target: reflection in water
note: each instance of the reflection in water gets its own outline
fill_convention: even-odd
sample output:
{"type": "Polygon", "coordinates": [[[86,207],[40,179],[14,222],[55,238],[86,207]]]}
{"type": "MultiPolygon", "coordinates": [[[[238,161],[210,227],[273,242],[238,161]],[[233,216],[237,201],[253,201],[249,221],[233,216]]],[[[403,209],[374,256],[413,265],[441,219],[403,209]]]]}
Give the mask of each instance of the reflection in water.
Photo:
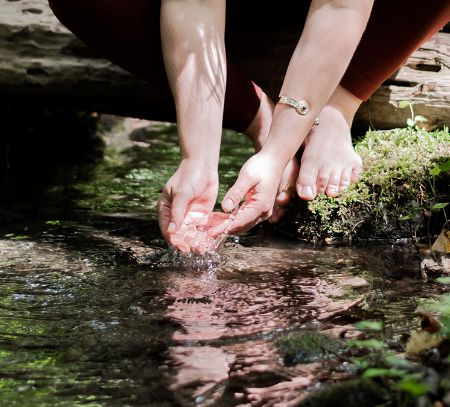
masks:
{"type": "MultiPolygon", "coordinates": [[[[222,253],[227,259],[226,264],[219,268],[202,272],[182,271],[170,276],[166,296],[173,301],[166,315],[178,322],[180,326],[171,336],[175,344],[168,349],[176,371],[171,389],[186,390],[187,397],[196,399],[198,403],[207,405],[213,400],[224,397],[228,381],[232,380],[235,387],[242,387],[235,396],[246,400],[262,398],[264,393],[262,389],[256,390],[247,385],[253,381],[253,385],[258,383],[257,375],[264,374],[266,380],[270,377],[269,394],[282,392],[283,388],[300,389],[312,384],[311,371],[287,373],[279,358],[271,340],[282,332],[307,324],[311,326],[316,326],[350,309],[360,301],[362,293],[355,298],[348,299],[348,286],[354,279],[352,275],[336,271],[336,283],[326,281],[331,276],[321,277],[311,262],[317,262],[320,252],[293,245],[284,248],[264,247],[246,247],[230,245],[222,253]]],[[[293,391],[290,396],[283,395],[283,399],[297,400],[298,394],[293,391]]]]}
{"type": "MultiPolygon", "coordinates": [[[[320,381],[336,378],[326,365],[332,361],[285,366],[272,340],[296,329],[313,329],[341,335],[348,333],[353,316],[384,319],[388,339],[396,340],[411,327],[414,308],[422,296],[434,297],[439,290],[411,278],[416,268],[409,257],[397,257],[391,248],[372,250],[336,248],[318,248],[258,235],[244,238],[245,247],[231,242],[226,244],[220,257],[203,257],[186,261],[163,252],[155,215],[155,199],[164,181],[173,169],[177,150],[173,128],[164,128],[141,135],[153,148],[134,146],[126,152],[126,164],[101,167],[93,182],[57,188],[50,199],[32,203],[13,200],[0,205],[0,349],[0,405],[41,406],[123,406],[294,405],[320,381]]],[[[221,165],[225,183],[233,182],[239,160],[244,161],[250,150],[237,135],[226,135],[221,165]]]]}
{"type": "MultiPolygon", "coordinates": [[[[169,256],[143,255],[148,264],[134,264],[121,255],[131,246],[137,251],[137,240],[125,237],[131,221],[104,217],[83,225],[73,222],[62,226],[37,226],[29,230],[30,240],[0,240],[0,281],[2,288],[0,295],[0,381],[2,400],[26,404],[33,400],[34,405],[54,405],[55,401],[69,405],[75,401],[95,405],[146,405],[150,402],[163,405],[245,405],[249,403],[266,405],[293,404],[329,374],[327,363],[312,363],[290,367],[284,365],[272,340],[291,330],[307,328],[339,333],[346,331],[351,320],[338,317],[365,309],[380,318],[385,318],[387,334],[394,337],[409,328],[420,282],[380,278],[379,273],[387,263],[367,251],[355,249],[316,249],[295,243],[256,239],[246,247],[227,242],[216,266],[201,270],[183,266],[179,258],[175,265],[168,262],[169,256]],[[395,311],[396,321],[389,319],[395,311]]],[[[398,269],[406,267],[398,262],[398,269]]]]}

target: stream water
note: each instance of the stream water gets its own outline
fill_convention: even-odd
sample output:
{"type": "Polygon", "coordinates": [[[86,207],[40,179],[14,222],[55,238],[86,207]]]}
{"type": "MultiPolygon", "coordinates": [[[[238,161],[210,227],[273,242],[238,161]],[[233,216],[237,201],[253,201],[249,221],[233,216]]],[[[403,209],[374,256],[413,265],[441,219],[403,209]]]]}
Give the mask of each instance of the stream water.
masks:
{"type": "MultiPolygon", "coordinates": [[[[319,361],[291,367],[285,366],[274,344],[275,339],[293,330],[312,329],[335,334],[351,333],[353,321],[366,318],[383,320],[387,340],[394,343],[418,324],[413,313],[419,301],[439,295],[439,288],[416,278],[418,261],[406,247],[382,246],[373,248],[317,247],[290,239],[271,229],[261,228],[237,240],[229,238],[219,256],[206,265],[199,260],[182,261],[167,250],[158,230],[155,209],[158,192],[176,164],[176,140],[173,127],[153,126],[151,130],[135,129],[130,136],[133,142],[118,155],[111,155],[86,179],[75,176],[72,182],[53,186],[44,193],[27,196],[10,194],[0,206],[0,406],[123,406],[294,405],[308,392],[314,391],[328,376],[326,364],[319,361]]],[[[221,165],[222,186],[233,180],[239,165],[251,152],[250,146],[236,134],[226,133],[221,165]]]]}

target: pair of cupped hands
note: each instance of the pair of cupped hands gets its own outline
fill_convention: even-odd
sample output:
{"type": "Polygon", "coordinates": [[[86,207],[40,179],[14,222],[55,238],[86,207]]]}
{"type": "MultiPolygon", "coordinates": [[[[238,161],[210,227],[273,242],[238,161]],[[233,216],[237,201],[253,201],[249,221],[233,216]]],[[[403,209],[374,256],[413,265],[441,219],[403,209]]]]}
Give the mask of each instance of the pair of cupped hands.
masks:
{"type": "Polygon", "coordinates": [[[260,152],[252,156],[243,166],[235,183],[227,192],[221,204],[224,213],[212,212],[217,199],[219,185],[217,165],[210,165],[207,161],[196,158],[183,158],[177,170],[166,184],[158,202],[158,214],[160,228],[163,236],[170,244],[184,252],[198,252],[199,244],[197,236],[184,232],[197,226],[203,227],[203,231],[209,238],[214,239],[225,233],[236,234],[247,231],[257,224],[269,218],[272,214],[279,185],[285,167],[269,154],[260,152]]]}

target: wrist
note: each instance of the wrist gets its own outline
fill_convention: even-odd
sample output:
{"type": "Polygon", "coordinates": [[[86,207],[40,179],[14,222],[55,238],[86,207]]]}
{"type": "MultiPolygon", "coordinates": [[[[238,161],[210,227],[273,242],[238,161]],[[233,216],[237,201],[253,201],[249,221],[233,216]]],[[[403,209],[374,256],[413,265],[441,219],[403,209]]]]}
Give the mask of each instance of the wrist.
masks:
{"type": "Polygon", "coordinates": [[[258,159],[264,162],[264,171],[276,177],[281,177],[284,170],[289,159],[285,162],[283,157],[273,151],[269,149],[264,149],[264,146],[263,149],[255,155],[258,159]]]}
{"type": "Polygon", "coordinates": [[[179,167],[182,167],[184,171],[192,172],[196,172],[200,171],[206,174],[218,174],[218,159],[213,159],[210,157],[205,157],[199,154],[195,155],[182,156],[179,167]]]}
{"type": "Polygon", "coordinates": [[[260,152],[276,157],[286,165],[296,153],[302,144],[305,138],[315,123],[315,113],[312,108],[306,115],[301,115],[296,112],[295,108],[284,104],[278,104],[275,109],[274,115],[269,135],[260,152]]]}

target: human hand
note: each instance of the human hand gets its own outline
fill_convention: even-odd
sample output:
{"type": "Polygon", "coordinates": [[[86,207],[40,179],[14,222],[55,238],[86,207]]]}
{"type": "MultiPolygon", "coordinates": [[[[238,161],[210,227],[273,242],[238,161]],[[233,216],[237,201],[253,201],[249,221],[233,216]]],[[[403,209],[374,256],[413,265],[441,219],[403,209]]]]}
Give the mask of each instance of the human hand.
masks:
{"type": "Polygon", "coordinates": [[[185,246],[181,247],[179,242],[176,238],[176,232],[179,231],[186,219],[187,213],[192,212],[210,214],[212,211],[217,198],[218,188],[218,177],[217,170],[197,162],[195,163],[188,160],[183,160],[175,173],[166,184],[160,197],[158,204],[158,212],[159,224],[163,237],[170,243],[181,250],[190,252],[190,248],[185,246]]]}
{"type": "Polygon", "coordinates": [[[248,230],[260,222],[267,219],[271,216],[277,191],[284,168],[273,156],[259,153],[250,158],[241,169],[237,180],[227,193],[222,203],[222,207],[225,211],[229,212],[236,208],[243,199],[244,201],[242,205],[237,212],[233,222],[227,231],[234,233],[238,233],[248,230]]]}

